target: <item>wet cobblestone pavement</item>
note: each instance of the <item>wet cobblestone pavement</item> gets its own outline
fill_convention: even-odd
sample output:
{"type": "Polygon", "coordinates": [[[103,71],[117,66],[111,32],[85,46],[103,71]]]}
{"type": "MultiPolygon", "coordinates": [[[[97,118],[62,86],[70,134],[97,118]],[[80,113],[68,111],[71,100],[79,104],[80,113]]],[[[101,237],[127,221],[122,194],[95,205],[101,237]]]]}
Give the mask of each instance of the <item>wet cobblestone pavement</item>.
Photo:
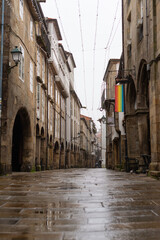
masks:
{"type": "Polygon", "coordinates": [[[115,239],[121,240],[140,239],[147,240],[149,239],[160,240],[160,181],[145,176],[119,172],[103,169],[69,169],[67,170],[59,170],[31,173],[15,173],[11,175],[0,177],[0,239],[25,240],[109,240],[115,239]]]}

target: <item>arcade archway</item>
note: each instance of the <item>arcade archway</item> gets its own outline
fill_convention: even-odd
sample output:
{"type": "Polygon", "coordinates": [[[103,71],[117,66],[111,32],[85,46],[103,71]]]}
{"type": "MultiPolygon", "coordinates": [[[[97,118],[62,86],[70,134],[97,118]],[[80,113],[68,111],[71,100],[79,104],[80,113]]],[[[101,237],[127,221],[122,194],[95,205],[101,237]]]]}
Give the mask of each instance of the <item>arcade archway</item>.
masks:
{"type": "Polygon", "coordinates": [[[30,171],[31,165],[32,148],[31,131],[30,120],[29,115],[26,109],[25,108],[21,108],[17,113],[14,123],[13,127],[12,138],[12,171],[30,171]]]}

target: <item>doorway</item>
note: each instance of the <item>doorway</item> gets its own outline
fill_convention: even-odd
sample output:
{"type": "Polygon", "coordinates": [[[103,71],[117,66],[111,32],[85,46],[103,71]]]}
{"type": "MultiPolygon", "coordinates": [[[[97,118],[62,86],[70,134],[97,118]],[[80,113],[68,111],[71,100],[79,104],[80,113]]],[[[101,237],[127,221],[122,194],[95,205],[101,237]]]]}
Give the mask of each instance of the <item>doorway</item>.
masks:
{"type": "Polygon", "coordinates": [[[30,164],[31,166],[31,160],[33,157],[33,147],[31,135],[30,119],[27,111],[25,108],[21,108],[18,112],[15,119],[13,127],[12,136],[12,171],[18,172],[22,171],[23,168],[24,172],[30,164]]]}

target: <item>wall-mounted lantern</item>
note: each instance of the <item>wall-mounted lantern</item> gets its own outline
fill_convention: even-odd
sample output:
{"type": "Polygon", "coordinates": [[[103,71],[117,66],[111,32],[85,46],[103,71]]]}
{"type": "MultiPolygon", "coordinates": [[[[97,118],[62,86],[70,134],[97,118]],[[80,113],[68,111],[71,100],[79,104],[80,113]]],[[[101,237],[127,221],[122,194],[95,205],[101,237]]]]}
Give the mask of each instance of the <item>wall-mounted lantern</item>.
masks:
{"type": "Polygon", "coordinates": [[[18,48],[16,45],[15,48],[11,51],[13,62],[14,60],[15,64],[16,65],[9,67],[9,70],[8,68],[9,72],[12,68],[16,67],[21,60],[22,54],[22,53],[18,48]]]}

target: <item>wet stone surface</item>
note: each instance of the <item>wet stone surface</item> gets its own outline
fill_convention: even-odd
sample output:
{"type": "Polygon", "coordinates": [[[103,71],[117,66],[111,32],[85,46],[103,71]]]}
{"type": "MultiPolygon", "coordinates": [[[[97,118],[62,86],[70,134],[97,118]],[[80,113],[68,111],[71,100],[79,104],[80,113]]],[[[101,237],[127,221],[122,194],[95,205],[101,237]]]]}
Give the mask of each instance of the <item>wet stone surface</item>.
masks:
{"type": "Polygon", "coordinates": [[[132,240],[141,239],[146,240],[150,239],[155,240],[160,240],[160,181],[145,176],[119,172],[103,169],[68,169],[66,170],[59,170],[30,173],[15,173],[11,175],[0,177],[0,239],[25,240],[105,240],[109,239],[132,240]]]}

